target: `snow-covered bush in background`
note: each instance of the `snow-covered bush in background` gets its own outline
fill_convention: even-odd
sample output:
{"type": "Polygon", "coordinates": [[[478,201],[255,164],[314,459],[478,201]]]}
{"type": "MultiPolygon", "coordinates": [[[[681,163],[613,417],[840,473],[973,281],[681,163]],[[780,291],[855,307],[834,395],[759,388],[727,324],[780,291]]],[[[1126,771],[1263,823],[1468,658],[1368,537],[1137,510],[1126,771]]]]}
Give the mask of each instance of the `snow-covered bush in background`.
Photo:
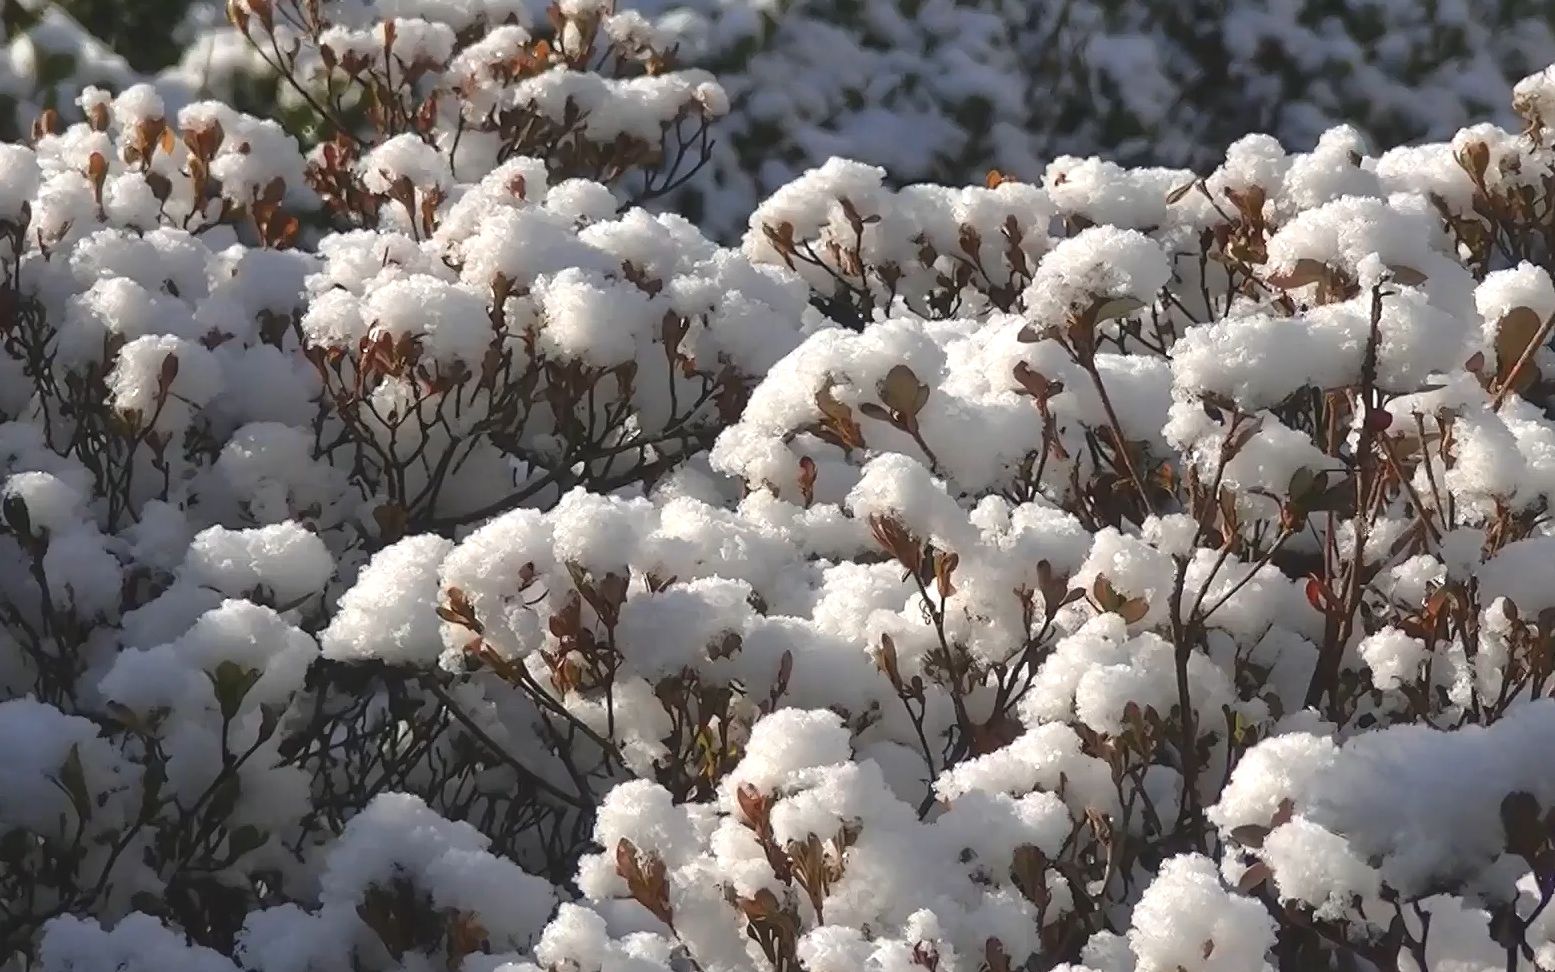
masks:
{"type": "Polygon", "coordinates": [[[84,88],[0,153],[0,969],[237,972],[855,972],[1555,969],[1555,700],[1555,350],[1555,72],[1516,84],[1517,132],[1486,124],[1374,156],[1356,128],[1330,128],[1305,152],[1250,134],[1198,172],[1059,156],[1036,179],[899,187],[900,172],[836,158],[800,174],[753,208],[732,248],[661,208],[704,171],[718,117],[753,109],[677,57],[647,19],[585,0],[565,0],[537,17],[515,4],[233,2],[230,28],[294,100],[275,118],[146,83],[84,88]]]}
{"type": "MultiPolygon", "coordinates": [[[[1443,137],[1484,118],[1512,125],[1507,96],[1513,82],[1555,59],[1555,14],[1543,0],[1381,2],[1202,0],[1160,3],[1137,0],[649,0],[607,15],[600,29],[644,60],[717,72],[735,111],[708,147],[707,173],[673,192],[671,206],[697,220],[714,239],[731,239],[760,199],[834,155],[886,166],[896,182],[976,182],[991,168],[1034,181],[1051,158],[1099,153],[1120,163],[1214,168],[1224,148],[1247,131],[1266,131],[1303,150],[1334,124],[1355,124],[1379,147],[1443,137]]],[[[0,61],[0,92],[15,99],[22,131],[42,106],[65,111],[83,83],[127,85],[139,74],[173,103],[215,95],[256,112],[273,106],[300,128],[308,123],[307,101],[274,74],[278,52],[255,50],[228,24],[218,0],[13,0],[7,6],[10,47],[0,61]]],[[[426,17],[460,31],[513,20],[535,35],[549,34],[541,0],[387,4],[386,15],[426,17]]]]}
{"type": "Polygon", "coordinates": [[[1035,180],[1052,157],[1099,153],[1123,164],[1214,167],[1226,146],[1248,131],[1266,131],[1303,150],[1333,124],[1354,123],[1382,148],[1423,138],[1442,138],[1486,116],[1510,125],[1507,94],[1515,80],[1555,59],[1555,14],[1539,0],[1507,3],[1208,0],[1156,3],[1133,0],[854,0],[656,0],[645,10],[659,29],[679,39],[682,60],[716,70],[736,105],[707,176],[686,189],[719,233],[776,188],[835,155],[886,166],[898,182],[980,180],[990,168],[1035,180]]]}

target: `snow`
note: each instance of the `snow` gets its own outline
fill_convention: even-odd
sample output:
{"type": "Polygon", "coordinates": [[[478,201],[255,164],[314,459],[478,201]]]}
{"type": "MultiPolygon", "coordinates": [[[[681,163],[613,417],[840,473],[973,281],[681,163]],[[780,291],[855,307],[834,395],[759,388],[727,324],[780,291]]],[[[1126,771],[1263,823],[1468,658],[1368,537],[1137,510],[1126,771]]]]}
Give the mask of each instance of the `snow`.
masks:
{"type": "Polygon", "coordinates": [[[630,284],[611,280],[579,269],[569,268],[536,281],[535,299],[543,321],[542,338],[546,349],[562,360],[578,360],[595,367],[613,367],[634,359],[639,346],[646,343],[650,326],[656,322],[654,303],[630,284]]]}
{"type": "MultiPolygon", "coordinates": [[[[1412,893],[1432,883],[1464,877],[1489,867],[1501,853],[1503,838],[1498,824],[1503,796],[1525,791],[1544,803],[1549,799],[1539,768],[1522,764],[1509,754],[1523,741],[1537,737],[1555,716],[1551,706],[1543,702],[1526,706],[1491,727],[1469,727],[1452,733],[1419,725],[1403,725],[1357,736],[1341,746],[1299,733],[1263,744],[1273,747],[1267,757],[1240,763],[1211,816],[1227,834],[1242,824],[1267,824],[1277,810],[1269,805],[1276,800],[1291,799],[1298,815],[1332,834],[1340,835],[1356,857],[1379,857],[1382,880],[1402,893],[1412,893]],[[1439,765],[1461,766],[1466,772],[1450,786],[1430,789],[1430,799],[1408,799],[1434,778],[1439,765]]],[[[1286,859],[1300,867],[1301,854],[1286,859]]]]}
{"type": "Polygon", "coordinates": [[[1232,895],[1223,885],[1212,861],[1200,855],[1183,855],[1166,860],[1135,908],[1134,926],[1128,934],[1139,972],[1164,972],[1179,968],[1196,972],[1222,970],[1269,968],[1262,959],[1273,942],[1273,922],[1256,901],[1232,895]]]}
{"type": "Polygon", "coordinates": [[[1053,968],[1076,972],[1259,972],[1356,952],[1403,971],[1503,968],[1508,914],[1542,966],[1555,960],[1548,894],[1555,471],[1548,214],[1555,153],[1555,32],[1516,6],[1225,4],[1210,16],[1152,4],[888,3],[518,0],[239,0],[229,8],[197,0],[176,25],[177,64],[138,71],[51,3],[9,20],[0,71],[8,143],[0,147],[0,879],[10,959],[45,970],[468,972],[894,972],[1053,968]]]}
{"type": "Polygon", "coordinates": [[[395,182],[404,179],[413,187],[424,189],[444,188],[449,180],[445,164],[435,149],[413,134],[405,133],[385,141],[373,149],[360,163],[363,184],[370,192],[388,194],[394,191],[395,182]]]}
{"type": "Polygon", "coordinates": [[[1058,244],[1038,268],[1026,295],[1029,315],[1040,325],[1061,324],[1072,314],[1099,308],[1101,318],[1117,316],[1154,299],[1157,290],[1167,282],[1169,274],[1166,260],[1158,245],[1136,231],[1094,226],[1058,244]]]}
{"type": "Polygon", "coordinates": [[[56,972],[109,972],[114,969],[129,972],[148,972],[165,969],[171,972],[234,972],[238,967],[215,950],[187,943],[182,935],[143,913],[134,913],[109,929],[94,920],[65,915],[55,919],[45,928],[41,967],[56,972]]]}
{"type": "Polygon", "coordinates": [[[437,617],[432,611],[437,593],[437,570],[442,557],[453,547],[450,542],[431,534],[404,539],[379,551],[365,566],[349,589],[341,597],[338,612],[320,637],[324,657],[346,661],[378,660],[391,664],[416,664],[436,659],[441,647],[437,632],[437,617]]]}
{"type": "Polygon", "coordinates": [[[191,579],[232,596],[252,595],[261,587],[277,605],[288,605],[322,591],[335,569],[327,548],[319,537],[294,523],[285,522],[246,530],[231,530],[215,525],[194,536],[182,568],[191,579]]]}
{"type": "Polygon", "coordinates": [[[147,425],[159,431],[179,432],[190,423],[194,410],[210,402],[220,391],[222,380],[221,366],[213,354],[200,345],[172,335],[146,335],[133,339],[121,349],[107,381],[111,403],[135,425],[147,425]]]}
{"type": "MultiPolygon", "coordinates": [[[[431,357],[442,363],[461,363],[472,369],[478,364],[492,339],[490,322],[481,298],[457,286],[427,275],[411,275],[390,282],[372,291],[361,305],[361,314],[369,337],[385,336],[396,342],[408,338],[420,340],[431,357]]],[[[339,330],[331,330],[330,337],[343,336],[339,330]]]]}
{"type": "Polygon", "coordinates": [[[0,147],[0,211],[6,220],[15,220],[20,214],[23,206],[29,203],[38,187],[39,179],[39,169],[33,151],[22,145],[6,144],[0,147]]]}
{"type": "Polygon", "coordinates": [[[473,913],[504,952],[528,945],[552,910],[555,895],[548,883],[487,852],[487,839],[471,825],[443,819],[415,797],[405,794],[384,794],[366,806],[331,849],[320,882],[320,895],[326,913],[335,908],[355,909],[371,886],[384,886],[397,877],[407,878],[424,887],[436,907],[473,913]]]}
{"type": "MultiPolygon", "coordinates": [[[[48,704],[27,698],[12,698],[0,703],[0,726],[15,743],[0,766],[0,818],[9,830],[15,828],[62,840],[81,816],[65,792],[50,781],[59,778],[72,750],[76,753],[88,797],[106,802],[122,799],[118,793],[127,785],[130,770],[109,742],[98,738],[95,726],[84,717],[69,715],[48,704]]],[[[109,804],[107,821],[97,820],[92,829],[112,828],[114,815],[122,818],[123,808],[109,804]]]]}

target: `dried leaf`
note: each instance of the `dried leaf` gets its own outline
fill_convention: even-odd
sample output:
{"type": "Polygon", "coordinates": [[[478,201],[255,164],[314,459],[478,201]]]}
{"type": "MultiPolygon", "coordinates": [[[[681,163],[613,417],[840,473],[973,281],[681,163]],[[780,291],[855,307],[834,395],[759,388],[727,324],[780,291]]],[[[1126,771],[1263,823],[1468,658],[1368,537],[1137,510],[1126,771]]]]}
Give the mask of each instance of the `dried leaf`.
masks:
{"type": "Polygon", "coordinates": [[[890,369],[886,376],[877,386],[877,393],[886,407],[906,418],[911,418],[917,415],[926,403],[930,393],[929,387],[920,381],[907,365],[898,364],[890,369]]]}
{"type": "Polygon", "coordinates": [[[1016,364],[1013,370],[1013,376],[1024,391],[1040,403],[1063,391],[1063,382],[1052,380],[1035,370],[1024,360],[1016,364]]]}
{"type": "Polygon", "coordinates": [[[1299,260],[1288,270],[1271,274],[1267,279],[1270,284],[1285,289],[1294,289],[1323,281],[1329,274],[1329,268],[1321,261],[1304,258],[1299,260]]]}
{"type": "Polygon", "coordinates": [[[1456,157],[1457,162],[1477,181],[1482,181],[1488,168],[1490,159],[1490,150],[1487,143],[1478,140],[1467,143],[1456,157]]]}
{"type": "Polygon", "coordinates": [[[1508,794],[1503,800],[1500,807],[1500,815],[1506,839],[1506,846],[1509,851],[1531,860],[1547,838],[1543,826],[1539,801],[1531,793],[1520,791],[1508,794]]]}
{"type": "Polygon", "coordinates": [[[1016,886],[1024,896],[1039,908],[1044,907],[1050,896],[1044,876],[1048,866],[1047,858],[1036,845],[1022,844],[1015,849],[1012,860],[1011,873],[1016,886]]]}
{"type": "MultiPolygon", "coordinates": [[[[1497,358],[1497,378],[1504,382],[1510,377],[1512,369],[1537,337],[1544,323],[1536,312],[1528,307],[1519,307],[1508,312],[1498,321],[1495,347],[1497,358]]],[[[1519,392],[1531,384],[1533,376],[1529,374],[1518,375],[1519,392]]]]}
{"type": "Polygon", "coordinates": [[[1291,798],[1284,798],[1280,803],[1275,814],[1271,819],[1270,830],[1275,829],[1287,823],[1294,817],[1295,806],[1291,798]]]}
{"type": "Polygon", "coordinates": [[[1149,608],[1148,601],[1140,596],[1126,601],[1117,608],[1117,612],[1126,624],[1134,624],[1141,620],[1147,615],[1149,608]]]}
{"type": "Polygon", "coordinates": [[[475,912],[454,911],[449,917],[446,933],[448,968],[453,969],[460,968],[467,956],[486,950],[489,946],[489,933],[478,921],[475,912]]]}
{"type": "Polygon", "coordinates": [[[1231,838],[1239,844],[1243,846],[1256,849],[1261,848],[1270,831],[1269,827],[1253,824],[1235,827],[1230,833],[1231,838]]]}

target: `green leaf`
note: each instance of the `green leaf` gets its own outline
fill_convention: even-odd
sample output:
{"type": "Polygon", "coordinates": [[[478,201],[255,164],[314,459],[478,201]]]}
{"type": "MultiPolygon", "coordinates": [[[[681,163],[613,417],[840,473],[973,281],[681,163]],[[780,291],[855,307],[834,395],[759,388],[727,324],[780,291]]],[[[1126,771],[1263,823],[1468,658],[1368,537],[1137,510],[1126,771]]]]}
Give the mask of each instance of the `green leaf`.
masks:
{"type": "Polygon", "coordinates": [[[1096,321],[1102,321],[1125,317],[1145,307],[1145,303],[1132,296],[1123,296],[1099,301],[1095,311],[1095,317],[1096,321]]]}
{"type": "Polygon", "coordinates": [[[1290,479],[1287,490],[1288,496],[1293,499],[1300,499],[1306,496],[1312,490],[1316,477],[1315,473],[1308,467],[1304,466],[1297,469],[1290,479]]]}
{"type": "Polygon", "coordinates": [[[119,723],[125,728],[139,735],[145,735],[149,733],[149,727],[138,713],[121,703],[114,701],[108,701],[105,705],[105,711],[108,717],[119,723]]]}
{"type": "Polygon", "coordinates": [[[21,862],[25,859],[28,853],[38,842],[37,837],[27,830],[22,828],[15,828],[0,835],[0,862],[5,862],[15,867],[20,867],[21,862]]]}
{"type": "Polygon", "coordinates": [[[229,817],[236,804],[241,792],[241,785],[239,777],[234,774],[218,785],[211,798],[206,811],[206,816],[219,820],[223,820],[229,817]]]}
{"type": "Polygon", "coordinates": [[[253,825],[243,825],[229,831],[228,838],[229,859],[234,860],[264,845],[268,838],[267,832],[253,825]]]}
{"type": "Polygon", "coordinates": [[[0,503],[0,514],[13,531],[24,537],[31,537],[31,527],[30,516],[25,502],[19,494],[9,494],[0,503]]]}
{"type": "Polygon", "coordinates": [[[166,780],[166,773],[162,759],[153,751],[148,760],[142,778],[142,793],[140,813],[141,820],[149,820],[155,817],[161,803],[161,789],[166,780]]]}
{"type": "Polygon", "coordinates": [[[158,916],[166,914],[166,904],[163,898],[156,894],[144,891],[138,891],[130,897],[130,905],[135,910],[158,916]]]}
{"type": "Polygon", "coordinates": [[[268,741],[274,734],[279,725],[281,717],[284,713],[286,707],[273,703],[265,703],[260,705],[261,723],[257,738],[259,742],[268,741]]]}
{"type": "Polygon", "coordinates": [[[90,819],[92,806],[86,782],[78,744],[72,744],[68,754],[60,769],[57,781],[68,797],[81,820],[90,819]]]}
{"type": "Polygon", "coordinates": [[[41,55],[37,65],[36,72],[39,88],[49,87],[69,79],[76,69],[76,59],[72,53],[56,53],[46,52],[41,55]]]}
{"type": "Polygon", "coordinates": [[[230,660],[220,662],[215,671],[205,673],[210,681],[221,713],[225,719],[230,720],[235,717],[241,706],[243,700],[260,677],[260,672],[253,669],[247,669],[230,660]]]}

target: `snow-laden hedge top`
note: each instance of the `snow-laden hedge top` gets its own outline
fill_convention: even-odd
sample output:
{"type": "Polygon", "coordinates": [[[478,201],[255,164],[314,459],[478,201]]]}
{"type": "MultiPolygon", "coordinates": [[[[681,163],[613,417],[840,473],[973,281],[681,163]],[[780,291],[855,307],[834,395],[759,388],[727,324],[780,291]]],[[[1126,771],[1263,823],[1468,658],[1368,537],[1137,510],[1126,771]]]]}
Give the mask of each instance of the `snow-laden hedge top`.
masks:
{"type": "Polygon", "coordinates": [[[310,110],[306,151],[283,124],[207,100],[174,110],[154,87],[79,91],[79,123],[44,113],[28,143],[0,147],[0,968],[57,972],[536,972],[1479,970],[1555,968],[1555,701],[1554,371],[1555,73],[1516,86],[1519,132],[1487,125],[1374,157],[1356,130],[1333,128],[1304,154],[1249,135],[1203,174],[1059,157],[1038,180],[893,189],[881,168],[833,159],[756,207],[739,247],[719,247],[683,217],[647,212],[694,176],[729,98],[709,75],[680,70],[632,15],[573,0],[528,26],[454,4],[437,20],[398,8],[240,0],[231,20],[310,110]]]}

